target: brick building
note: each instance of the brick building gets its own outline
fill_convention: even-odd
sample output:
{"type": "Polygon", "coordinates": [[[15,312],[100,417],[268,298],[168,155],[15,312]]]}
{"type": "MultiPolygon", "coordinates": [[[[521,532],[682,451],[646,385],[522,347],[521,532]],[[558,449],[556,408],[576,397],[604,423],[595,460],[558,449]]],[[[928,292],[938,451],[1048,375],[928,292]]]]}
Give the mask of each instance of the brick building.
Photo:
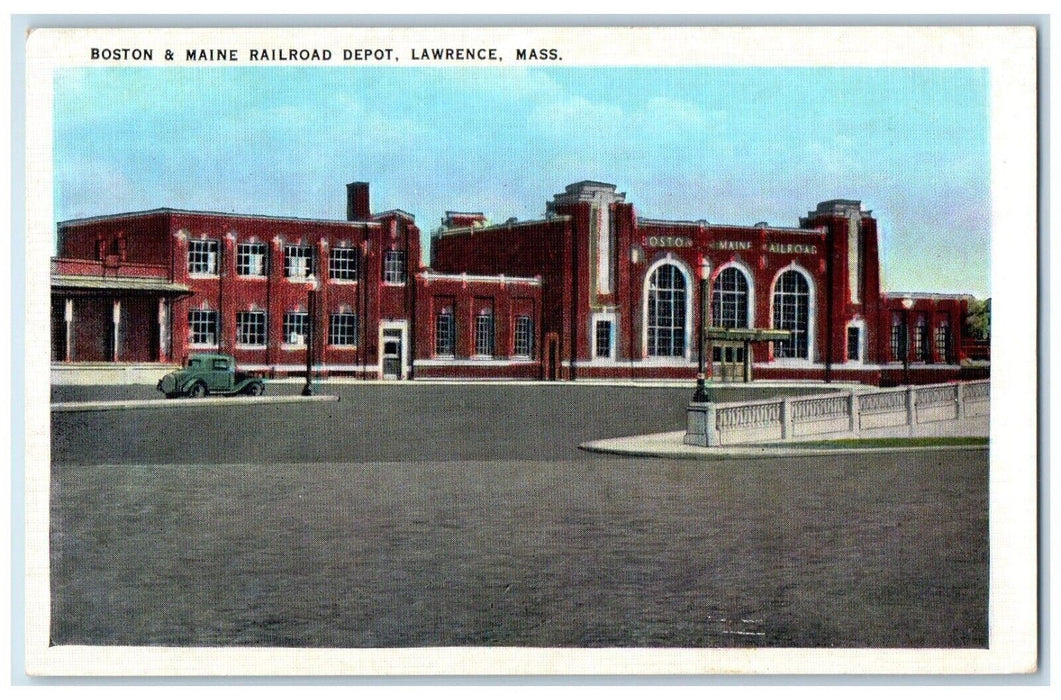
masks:
{"type": "Polygon", "coordinates": [[[165,209],[60,222],[52,285],[53,363],[179,361],[198,351],[230,352],[244,368],[273,376],[304,372],[308,341],[313,343],[314,370],[322,375],[409,378],[688,378],[696,376],[700,309],[710,308],[709,372],[722,379],[830,379],[870,383],[929,382],[956,378],[962,373],[962,331],[968,296],[881,293],[876,221],[856,200],[823,201],[794,227],[717,225],[706,222],[641,219],[614,185],[583,180],[547,201],[544,219],[489,225],[481,212],[448,212],[431,239],[431,265],[421,267],[420,233],[412,215],[398,209],[372,214],[366,182],[347,185],[347,221],[239,215],[165,209]],[[785,338],[769,337],[765,330],[787,330],[785,338]]]}

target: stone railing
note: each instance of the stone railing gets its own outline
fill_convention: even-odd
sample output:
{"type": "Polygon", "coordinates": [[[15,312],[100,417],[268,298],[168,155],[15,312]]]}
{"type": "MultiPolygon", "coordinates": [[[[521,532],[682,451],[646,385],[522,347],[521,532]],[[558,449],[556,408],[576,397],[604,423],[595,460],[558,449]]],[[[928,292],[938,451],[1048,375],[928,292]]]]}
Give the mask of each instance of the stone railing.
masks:
{"type": "Polygon", "coordinates": [[[686,444],[706,446],[765,443],[829,438],[875,437],[974,436],[988,436],[990,381],[980,381],[882,389],[867,389],[805,397],[731,403],[691,403],[687,412],[686,444]]]}

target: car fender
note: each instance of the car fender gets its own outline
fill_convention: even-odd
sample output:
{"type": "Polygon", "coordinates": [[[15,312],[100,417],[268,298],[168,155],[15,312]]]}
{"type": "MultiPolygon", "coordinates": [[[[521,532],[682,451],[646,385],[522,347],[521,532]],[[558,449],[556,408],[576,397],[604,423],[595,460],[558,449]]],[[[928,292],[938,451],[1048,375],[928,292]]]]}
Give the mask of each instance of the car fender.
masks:
{"type": "Polygon", "coordinates": [[[261,379],[256,377],[248,377],[237,383],[233,388],[233,393],[244,393],[248,392],[251,385],[255,384],[260,386],[262,391],[259,392],[259,394],[264,392],[265,385],[261,379]]]}

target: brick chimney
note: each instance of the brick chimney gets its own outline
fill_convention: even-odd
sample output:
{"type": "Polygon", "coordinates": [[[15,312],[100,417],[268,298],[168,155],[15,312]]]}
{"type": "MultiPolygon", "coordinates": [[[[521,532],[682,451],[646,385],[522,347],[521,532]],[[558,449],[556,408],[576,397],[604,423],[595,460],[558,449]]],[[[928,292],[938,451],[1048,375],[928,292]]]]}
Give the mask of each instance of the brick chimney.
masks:
{"type": "Polygon", "coordinates": [[[369,183],[365,182],[355,182],[347,184],[347,221],[360,221],[367,220],[371,218],[369,195],[369,183]]]}

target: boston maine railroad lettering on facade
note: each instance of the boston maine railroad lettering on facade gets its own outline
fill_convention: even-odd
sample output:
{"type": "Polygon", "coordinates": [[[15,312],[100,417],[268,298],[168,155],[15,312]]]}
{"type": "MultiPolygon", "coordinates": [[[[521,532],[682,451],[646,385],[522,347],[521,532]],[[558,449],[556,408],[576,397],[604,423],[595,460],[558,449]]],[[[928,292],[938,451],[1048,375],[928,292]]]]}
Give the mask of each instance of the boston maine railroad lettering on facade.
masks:
{"type": "Polygon", "coordinates": [[[412,215],[400,209],[371,211],[367,182],[347,184],[347,220],[323,220],[168,209],[121,213],[58,223],[58,254],[52,264],[52,358],[54,371],[92,365],[176,364],[197,351],[232,354],[242,368],[267,377],[303,373],[310,342],[318,376],[572,380],[588,378],[658,379],[695,377],[701,307],[713,327],[736,337],[762,336],[770,342],[714,347],[706,371],[717,374],[727,361],[741,361],[757,379],[832,379],[877,384],[938,382],[967,376],[965,326],[969,296],[886,292],[881,289],[877,221],[857,200],[824,200],[791,227],[757,224],[749,226],[643,218],[613,184],[581,180],[549,199],[543,219],[489,224],[482,212],[448,211],[430,238],[428,264],[422,264],[421,232],[412,215]]]}

